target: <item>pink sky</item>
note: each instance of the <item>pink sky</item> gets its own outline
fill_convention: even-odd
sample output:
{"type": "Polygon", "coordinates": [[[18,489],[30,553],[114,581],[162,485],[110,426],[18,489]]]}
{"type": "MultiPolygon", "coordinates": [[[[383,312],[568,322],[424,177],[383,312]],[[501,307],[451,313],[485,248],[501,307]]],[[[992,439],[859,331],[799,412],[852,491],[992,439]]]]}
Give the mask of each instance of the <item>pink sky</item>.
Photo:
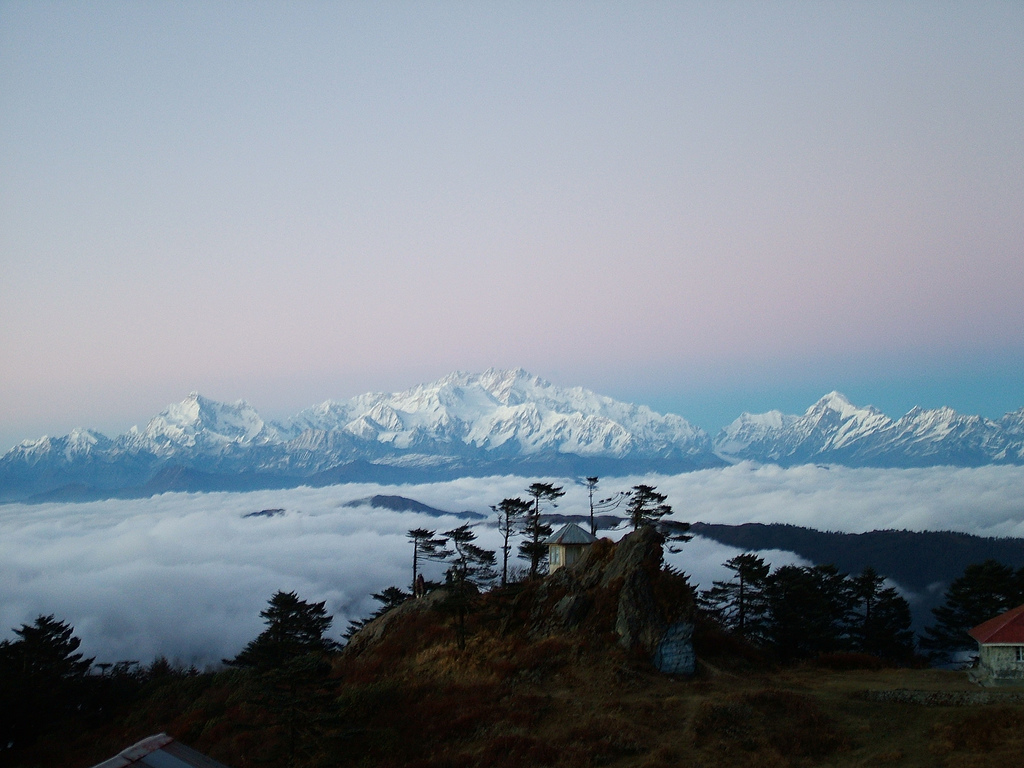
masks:
{"type": "Polygon", "coordinates": [[[1018,3],[710,3],[320,4],[0,3],[0,220],[0,452],[22,439],[89,425],[115,434],[195,390],[222,401],[246,398],[267,415],[284,415],[324,399],[406,387],[458,370],[521,366],[550,380],[653,404],[715,429],[744,409],[805,406],[831,388],[891,410],[944,404],[994,417],[1024,402],[1024,6],[1018,3]]]}

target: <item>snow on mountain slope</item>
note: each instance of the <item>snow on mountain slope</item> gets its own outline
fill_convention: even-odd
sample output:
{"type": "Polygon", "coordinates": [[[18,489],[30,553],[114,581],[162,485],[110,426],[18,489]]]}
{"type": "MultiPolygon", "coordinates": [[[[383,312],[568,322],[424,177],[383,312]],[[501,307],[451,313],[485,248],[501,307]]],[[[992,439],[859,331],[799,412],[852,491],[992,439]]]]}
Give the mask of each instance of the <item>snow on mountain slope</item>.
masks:
{"type": "Polygon", "coordinates": [[[29,465],[48,460],[66,463],[84,459],[108,450],[114,444],[109,438],[96,431],[85,429],[75,429],[68,435],[56,438],[45,436],[35,441],[27,440],[14,447],[4,458],[13,461],[19,461],[29,465]]]}
{"type": "Polygon", "coordinates": [[[959,414],[949,408],[915,409],[895,421],[873,407],[856,406],[836,391],[825,395],[802,415],[744,413],[712,439],[680,416],[659,414],[644,406],[620,402],[579,387],[558,387],[521,369],[491,369],[479,374],[458,372],[398,393],[368,393],[343,401],[324,401],[281,423],[267,422],[245,400],[226,405],[193,393],[182,402],[168,406],[142,429],[135,427],[114,440],[89,430],[77,430],[64,437],[25,441],[0,458],[0,501],[22,499],[74,485],[89,489],[139,488],[175,466],[189,470],[181,478],[223,477],[276,479],[258,482],[339,482],[387,477],[389,482],[405,476],[398,471],[466,473],[525,471],[547,473],[678,472],[743,460],[791,465],[810,462],[893,467],[1024,463],[1024,408],[997,421],[959,414]]]}
{"type": "Polygon", "coordinates": [[[136,452],[145,451],[158,456],[165,456],[189,449],[207,452],[220,452],[231,446],[243,446],[280,442],[281,437],[275,426],[266,424],[256,411],[242,399],[232,404],[218,403],[193,392],[184,401],[169,406],[149,422],[144,430],[133,428],[117,442],[123,449],[136,452]]]}
{"type": "Polygon", "coordinates": [[[1023,454],[1014,448],[1010,429],[1011,413],[1004,417],[1004,426],[987,419],[959,414],[949,408],[927,410],[915,408],[899,419],[893,420],[873,407],[856,407],[839,393],[832,392],[813,405],[801,416],[784,415],[776,411],[760,415],[744,414],[718,434],[714,441],[715,453],[729,461],[750,460],[788,465],[820,461],[856,466],[918,466],[946,464],[968,466],[1003,461],[1019,461],[1023,454]]]}
{"type": "Polygon", "coordinates": [[[718,434],[714,442],[716,453],[731,460],[746,459],[789,463],[814,460],[823,454],[844,449],[848,450],[858,442],[878,431],[886,429],[892,422],[889,418],[873,407],[859,408],[838,392],[831,392],[812,405],[802,416],[786,415],[776,411],[758,415],[745,413],[718,434]]]}
{"type": "Polygon", "coordinates": [[[581,455],[620,457],[632,454],[667,455],[677,452],[692,455],[709,452],[710,441],[707,435],[678,416],[657,414],[648,408],[615,401],[581,388],[563,389],[519,369],[506,371],[491,369],[481,374],[453,373],[436,382],[420,385],[400,393],[362,395],[344,403],[327,402],[306,410],[282,427],[282,432],[294,434],[298,429],[343,430],[360,439],[371,440],[405,450],[430,444],[463,445],[486,451],[501,449],[528,456],[551,451],[581,455]]]}
{"type": "Polygon", "coordinates": [[[762,414],[744,413],[721,431],[716,437],[714,443],[715,452],[724,457],[740,459],[749,454],[756,454],[770,461],[779,460],[780,450],[777,446],[777,439],[788,432],[800,417],[784,414],[776,409],[762,414]]]}
{"type": "Polygon", "coordinates": [[[988,463],[1004,452],[1006,436],[996,422],[973,415],[962,415],[947,407],[928,410],[915,407],[892,425],[887,435],[887,448],[920,459],[934,459],[934,463],[967,464],[977,464],[988,463]]]}
{"type": "Polygon", "coordinates": [[[1019,463],[1024,462],[1024,407],[1017,411],[1005,414],[999,423],[1004,439],[1004,444],[999,459],[1019,463]]]}

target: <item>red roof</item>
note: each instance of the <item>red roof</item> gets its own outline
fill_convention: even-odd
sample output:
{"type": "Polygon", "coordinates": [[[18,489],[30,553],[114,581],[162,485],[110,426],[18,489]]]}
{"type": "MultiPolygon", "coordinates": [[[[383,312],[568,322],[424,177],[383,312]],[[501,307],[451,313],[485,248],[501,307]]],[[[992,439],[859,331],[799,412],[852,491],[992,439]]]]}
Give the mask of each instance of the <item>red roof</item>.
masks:
{"type": "Polygon", "coordinates": [[[981,624],[970,630],[969,634],[981,644],[1024,644],[1024,605],[1021,605],[981,624]]]}

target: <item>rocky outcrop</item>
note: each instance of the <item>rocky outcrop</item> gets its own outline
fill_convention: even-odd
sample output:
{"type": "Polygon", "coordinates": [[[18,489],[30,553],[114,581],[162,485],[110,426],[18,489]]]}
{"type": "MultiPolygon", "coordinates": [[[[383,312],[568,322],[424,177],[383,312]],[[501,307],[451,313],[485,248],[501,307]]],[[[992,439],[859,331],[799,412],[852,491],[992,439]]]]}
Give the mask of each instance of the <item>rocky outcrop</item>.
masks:
{"type": "Polygon", "coordinates": [[[693,592],[684,576],[663,567],[663,536],[653,528],[645,526],[627,535],[617,545],[605,539],[596,543],[578,563],[561,569],[544,581],[534,596],[531,629],[534,636],[577,631],[613,631],[620,647],[651,659],[657,668],[669,674],[692,674],[695,664],[692,641],[693,592]]]}
{"type": "MultiPolygon", "coordinates": [[[[598,540],[577,563],[562,568],[545,579],[515,585],[481,595],[471,613],[477,617],[477,625],[495,627],[498,635],[506,638],[520,633],[534,643],[552,638],[571,638],[571,644],[598,649],[610,641],[636,656],[648,659],[657,669],[668,674],[693,674],[695,663],[692,640],[694,596],[685,576],[663,566],[663,535],[652,527],[643,527],[625,536],[618,544],[606,539],[598,540]]],[[[353,658],[372,648],[396,644],[388,639],[418,633],[417,624],[440,616],[447,593],[443,586],[421,599],[409,600],[363,626],[352,638],[342,653],[353,658]]]]}
{"type": "Polygon", "coordinates": [[[381,642],[386,635],[396,627],[426,612],[435,610],[448,595],[448,590],[439,588],[418,599],[410,599],[386,612],[366,624],[356,632],[342,650],[343,657],[354,657],[381,642]]]}

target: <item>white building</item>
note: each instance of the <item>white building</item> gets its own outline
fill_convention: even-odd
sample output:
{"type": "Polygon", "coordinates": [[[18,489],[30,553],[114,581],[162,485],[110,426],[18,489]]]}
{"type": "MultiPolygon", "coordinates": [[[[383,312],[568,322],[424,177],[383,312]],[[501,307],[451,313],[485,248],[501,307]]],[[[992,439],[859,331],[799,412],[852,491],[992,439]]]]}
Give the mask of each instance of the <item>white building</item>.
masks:
{"type": "Polygon", "coordinates": [[[575,523],[569,522],[545,541],[549,550],[549,573],[553,573],[562,567],[571,565],[579,560],[587,550],[597,539],[575,523]]]}

